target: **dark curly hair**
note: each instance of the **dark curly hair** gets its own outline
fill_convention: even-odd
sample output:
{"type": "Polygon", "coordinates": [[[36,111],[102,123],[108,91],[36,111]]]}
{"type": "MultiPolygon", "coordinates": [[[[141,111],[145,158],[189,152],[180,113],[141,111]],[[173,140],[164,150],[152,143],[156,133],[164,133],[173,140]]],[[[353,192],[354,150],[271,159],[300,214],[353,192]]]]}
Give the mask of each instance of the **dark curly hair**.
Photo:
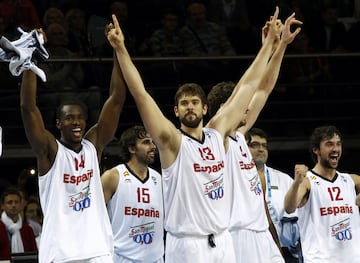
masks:
{"type": "Polygon", "coordinates": [[[136,140],[138,139],[142,139],[148,136],[148,132],[146,130],[144,126],[138,125],[136,125],[132,127],[125,130],[121,135],[119,142],[119,156],[122,162],[126,163],[127,162],[131,159],[131,155],[128,149],[131,146],[135,146],[136,144],[136,140]]]}
{"type": "Polygon", "coordinates": [[[312,161],[315,163],[317,162],[317,158],[316,154],[312,153],[314,148],[319,149],[321,141],[332,138],[334,135],[338,135],[342,140],[342,136],[340,132],[337,127],[330,125],[326,126],[320,126],[314,129],[313,133],[310,137],[310,141],[309,150],[311,157],[312,161]]]}
{"type": "Polygon", "coordinates": [[[207,99],[209,115],[210,118],[214,116],[222,104],[226,102],[226,101],[230,96],[234,90],[235,84],[235,83],[230,81],[228,82],[221,82],[213,86],[208,94],[207,99]]]}

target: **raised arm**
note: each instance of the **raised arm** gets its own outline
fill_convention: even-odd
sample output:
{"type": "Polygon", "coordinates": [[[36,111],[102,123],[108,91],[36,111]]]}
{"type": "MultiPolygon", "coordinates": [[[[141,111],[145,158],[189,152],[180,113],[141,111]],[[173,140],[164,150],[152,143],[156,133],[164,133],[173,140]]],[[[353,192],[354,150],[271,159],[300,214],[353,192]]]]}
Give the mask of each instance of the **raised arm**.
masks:
{"type": "Polygon", "coordinates": [[[260,82],[262,75],[271,56],[273,49],[273,47],[277,42],[280,36],[281,22],[277,19],[279,11],[277,6],[275,12],[268,23],[268,31],[262,46],[254,60],[250,66],[246,71],[237,84],[232,94],[223,106],[221,110],[208,122],[207,126],[217,129],[224,137],[228,136],[231,132],[239,126],[240,121],[244,118],[248,105],[256,90],[260,82]]]}
{"type": "MultiPolygon", "coordinates": [[[[278,78],[281,66],[282,61],[287,47],[295,38],[301,30],[299,26],[291,33],[291,27],[295,25],[300,25],[303,23],[300,21],[295,19],[295,12],[287,18],[283,27],[280,40],[276,47],[274,52],[266,66],[261,77],[260,82],[254,95],[250,102],[248,107],[248,111],[246,117],[246,124],[238,129],[243,133],[246,133],[253,125],[257,119],[275,85],[278,78]]],[[[263,36],[267,30],[267,24],[263,29],[263,36]]]]}
{"type": "Polygon", "coordinates": [[[37,81],[37,76],[30,70],[23,71],[20,93],[20,106],[22,118],[26,136],[38,160],[38,169],[40,174],[43,174],[48,171],[55,157],[57,149],[55,138],[45,127],[41,113],[36,103],[37,81]]]}
{"type": "Polygon", "coordinates": [[[112,169],[105,171],[101,177],[101,181],[104,195],[105,203],[109,203],[108,202],[111,198],[115,192],[117,188],[119,181],[119,174],[117,169],[116,168],[112,168],[112,169]]]}
{"type": "Polygon", "coordinates": [[[291,186],[285,196],[284,204],[284,208],[287,213],[293,213],[298,207],[302,207],[307,202],[308,196],[310,189],[310,183],[307,177],[306,176],[307,170],[308,172],[308,167],[304,165],[297,164],[295,167],[294,172],[295,170],[294,180],[291,186]]]}
{"type": "Polygon", "coordinates": [[[181,137],[173,123],[166,118],[165,117],[158,106],[145,88],[143,82],[139,73],[132,61],[126,49],[124,42],[124,37],[121,30],[115,15],[112,16],[113,22],[112,29],[109,31],[107,36],[110,43],[116,51],[119,63],[129,90],[134,99],[145,127],[150,134],[161,153],[161,162],[163,166],[167,166],[175,160],[180,143],[181,137]]]}
{"type": "Polygon", "coordinates": [[[114,137],[115,133],[117,129],[120,116],[125,100],[126,96],[126,85],[117,59],[115,53],[114,55],[113,67],[110,82],[109,97],[105,102],[99,116],[98,122],[94,126],[90,128],[85,137],[86,138],[93,142],[93,143],[97,149],[99,159],[102,152],[105,147],[114,137]]]}

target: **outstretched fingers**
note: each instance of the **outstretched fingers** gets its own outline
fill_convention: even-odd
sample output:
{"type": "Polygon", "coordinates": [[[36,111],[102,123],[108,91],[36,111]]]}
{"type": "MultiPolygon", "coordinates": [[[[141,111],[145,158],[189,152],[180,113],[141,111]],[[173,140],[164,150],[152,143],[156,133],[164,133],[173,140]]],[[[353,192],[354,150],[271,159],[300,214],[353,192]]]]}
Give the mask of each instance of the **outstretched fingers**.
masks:
{"type": "Polygon", "coordinates": [[[304,23],[301,21],[296,19],[295,17],[295,13],[293,13],[286,19],[284,29],[282,33],[282,38],[287,44],[292,42],[296,36],[301,31],[301,27],[300,26],[304,23]],[[292,32],[291,33],[291,28],[293,25],[297,25],[296,29],[292,32]]]}

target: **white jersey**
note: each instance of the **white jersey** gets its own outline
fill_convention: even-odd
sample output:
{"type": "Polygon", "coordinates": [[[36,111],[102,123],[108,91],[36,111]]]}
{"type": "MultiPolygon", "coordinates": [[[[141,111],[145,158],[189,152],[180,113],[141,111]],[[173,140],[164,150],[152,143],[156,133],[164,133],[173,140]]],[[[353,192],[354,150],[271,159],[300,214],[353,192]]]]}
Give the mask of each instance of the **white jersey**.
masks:
{"type": "Polygon", "coordinates": [[[250,150],[247,145],[244,135],[240,132],[236,132],[235,139],[228,136],[229,145],[227,153],[227,160],[232,182],[232,194],[231,221],[229,229],[233,239],[237,262],[244,262],[261,263],[265,262],[280,263],[285,262],[269,230],[269,223],[267,217],[265,208],[264,195],[259,175],[250,150]]]}
{"type": "Polygon", "coordinates": [[[222,232],[228,228],[230,212],[230,186],[225,169],[225,151],[222,137],[215,129],[203,128],[203,141],[201,142],[187,135],[183,134],[180,148],[175,161],[169,168],[162,170],[164,189],[165,213],[165,229],[173,235],[180,237],[185,235],[189,236],[206,236],[210,234],[217,234],[222,232]]]}
{"type": "MultiPolygon", "coordinates": [[[[149,168],[147,176],[143,181],[131,171],[126,164],[121,164],[115,167],[118,171],[119,175],[119,182],[115,192],[107,204],[110,219],[114,236],[114,258],[117,258],[118,255],[129,260],[126,262],[148,262],[146,263],[156,262],[163,258],[164,254],[164,233],[163,222],[164,218],[163,208],[162,179],[160,174],[153,169],[149,168]]],[[[117,259],[113,262],[119,262],[117,259]]]]}
{"type": "Polygon", "coordinates": [[[307,171],[307,176],[310,182],[311,187],[307,203],[303,207],[298,208],[300,231],[300,235],[304,259],[304,263],[311,262],[349,262],[353,263],[360,262],[360,251],[359,247],[360,235],[359,227],[360,229],[359,209],[355,203],[356,195],[354,182],[349,174],[338,172],[332,182],[311,171],[307,171]]]}
{"type": "Polygon", "coordinates": [[[232,199],[231,216],[230,231],[238,229],[246,229],[254,231],[266,231],[269,227],[266,214],[264,200],[264,192],[263,194],[260,178],[256,166],[243,134],[236,132],[235,141],[233,137],[228,137],[229,145],[227,153],[227,159],[230,171],[232,183],[232,199]]]}
{"type": "Polygon", "coordinates": [[[111,228],[105,204],[100,178],[99,165],[95,148],[92,143],[85,139],[81,141],[82,147],[80,152],[76,152],[64,146],[57,140],[58,150],[53,166],[45,175],[39,177],[39,192],[42,209],[44,214],[44,218],[39,251],[39,263],[60,262],[71,262],[77,260],[84,260],[95,257],[108,255],[112,257],[113,249],[113,240],[111,228]]]}
{"type": "MultiPolygon", "coordinates": [[[[276,169],[269,167],[265,165],[264,169],[264,173],[266,181],[266,192],[265,196],[270,215],[273,223],[276,228],[279,238],[281,235],[281,223],[280,221],[282,217],[297,217],[297,210],[296,212],[289,214],[285,212],[284,205],[285,196],[292,184],[293,180],[289,175],[276,169]]],[[[286,246],[282,242],[280,237],[280,242],[282,246],[286,246]]]]}

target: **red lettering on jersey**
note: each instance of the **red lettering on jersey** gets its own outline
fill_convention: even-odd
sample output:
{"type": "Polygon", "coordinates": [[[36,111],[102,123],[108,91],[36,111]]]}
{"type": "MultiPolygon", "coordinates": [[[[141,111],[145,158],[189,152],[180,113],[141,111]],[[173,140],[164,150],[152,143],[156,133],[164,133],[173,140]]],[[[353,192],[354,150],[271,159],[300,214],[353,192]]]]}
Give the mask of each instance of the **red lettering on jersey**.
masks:
{"type": "Polygon", "coordinates": [[[63,177],[63,182],[66,183],[79,185],[77,184],[88,181],[93,175],[93,170],[90,170],[85,173],[80,175],[76,175],[64,174],[63,177]]]}

